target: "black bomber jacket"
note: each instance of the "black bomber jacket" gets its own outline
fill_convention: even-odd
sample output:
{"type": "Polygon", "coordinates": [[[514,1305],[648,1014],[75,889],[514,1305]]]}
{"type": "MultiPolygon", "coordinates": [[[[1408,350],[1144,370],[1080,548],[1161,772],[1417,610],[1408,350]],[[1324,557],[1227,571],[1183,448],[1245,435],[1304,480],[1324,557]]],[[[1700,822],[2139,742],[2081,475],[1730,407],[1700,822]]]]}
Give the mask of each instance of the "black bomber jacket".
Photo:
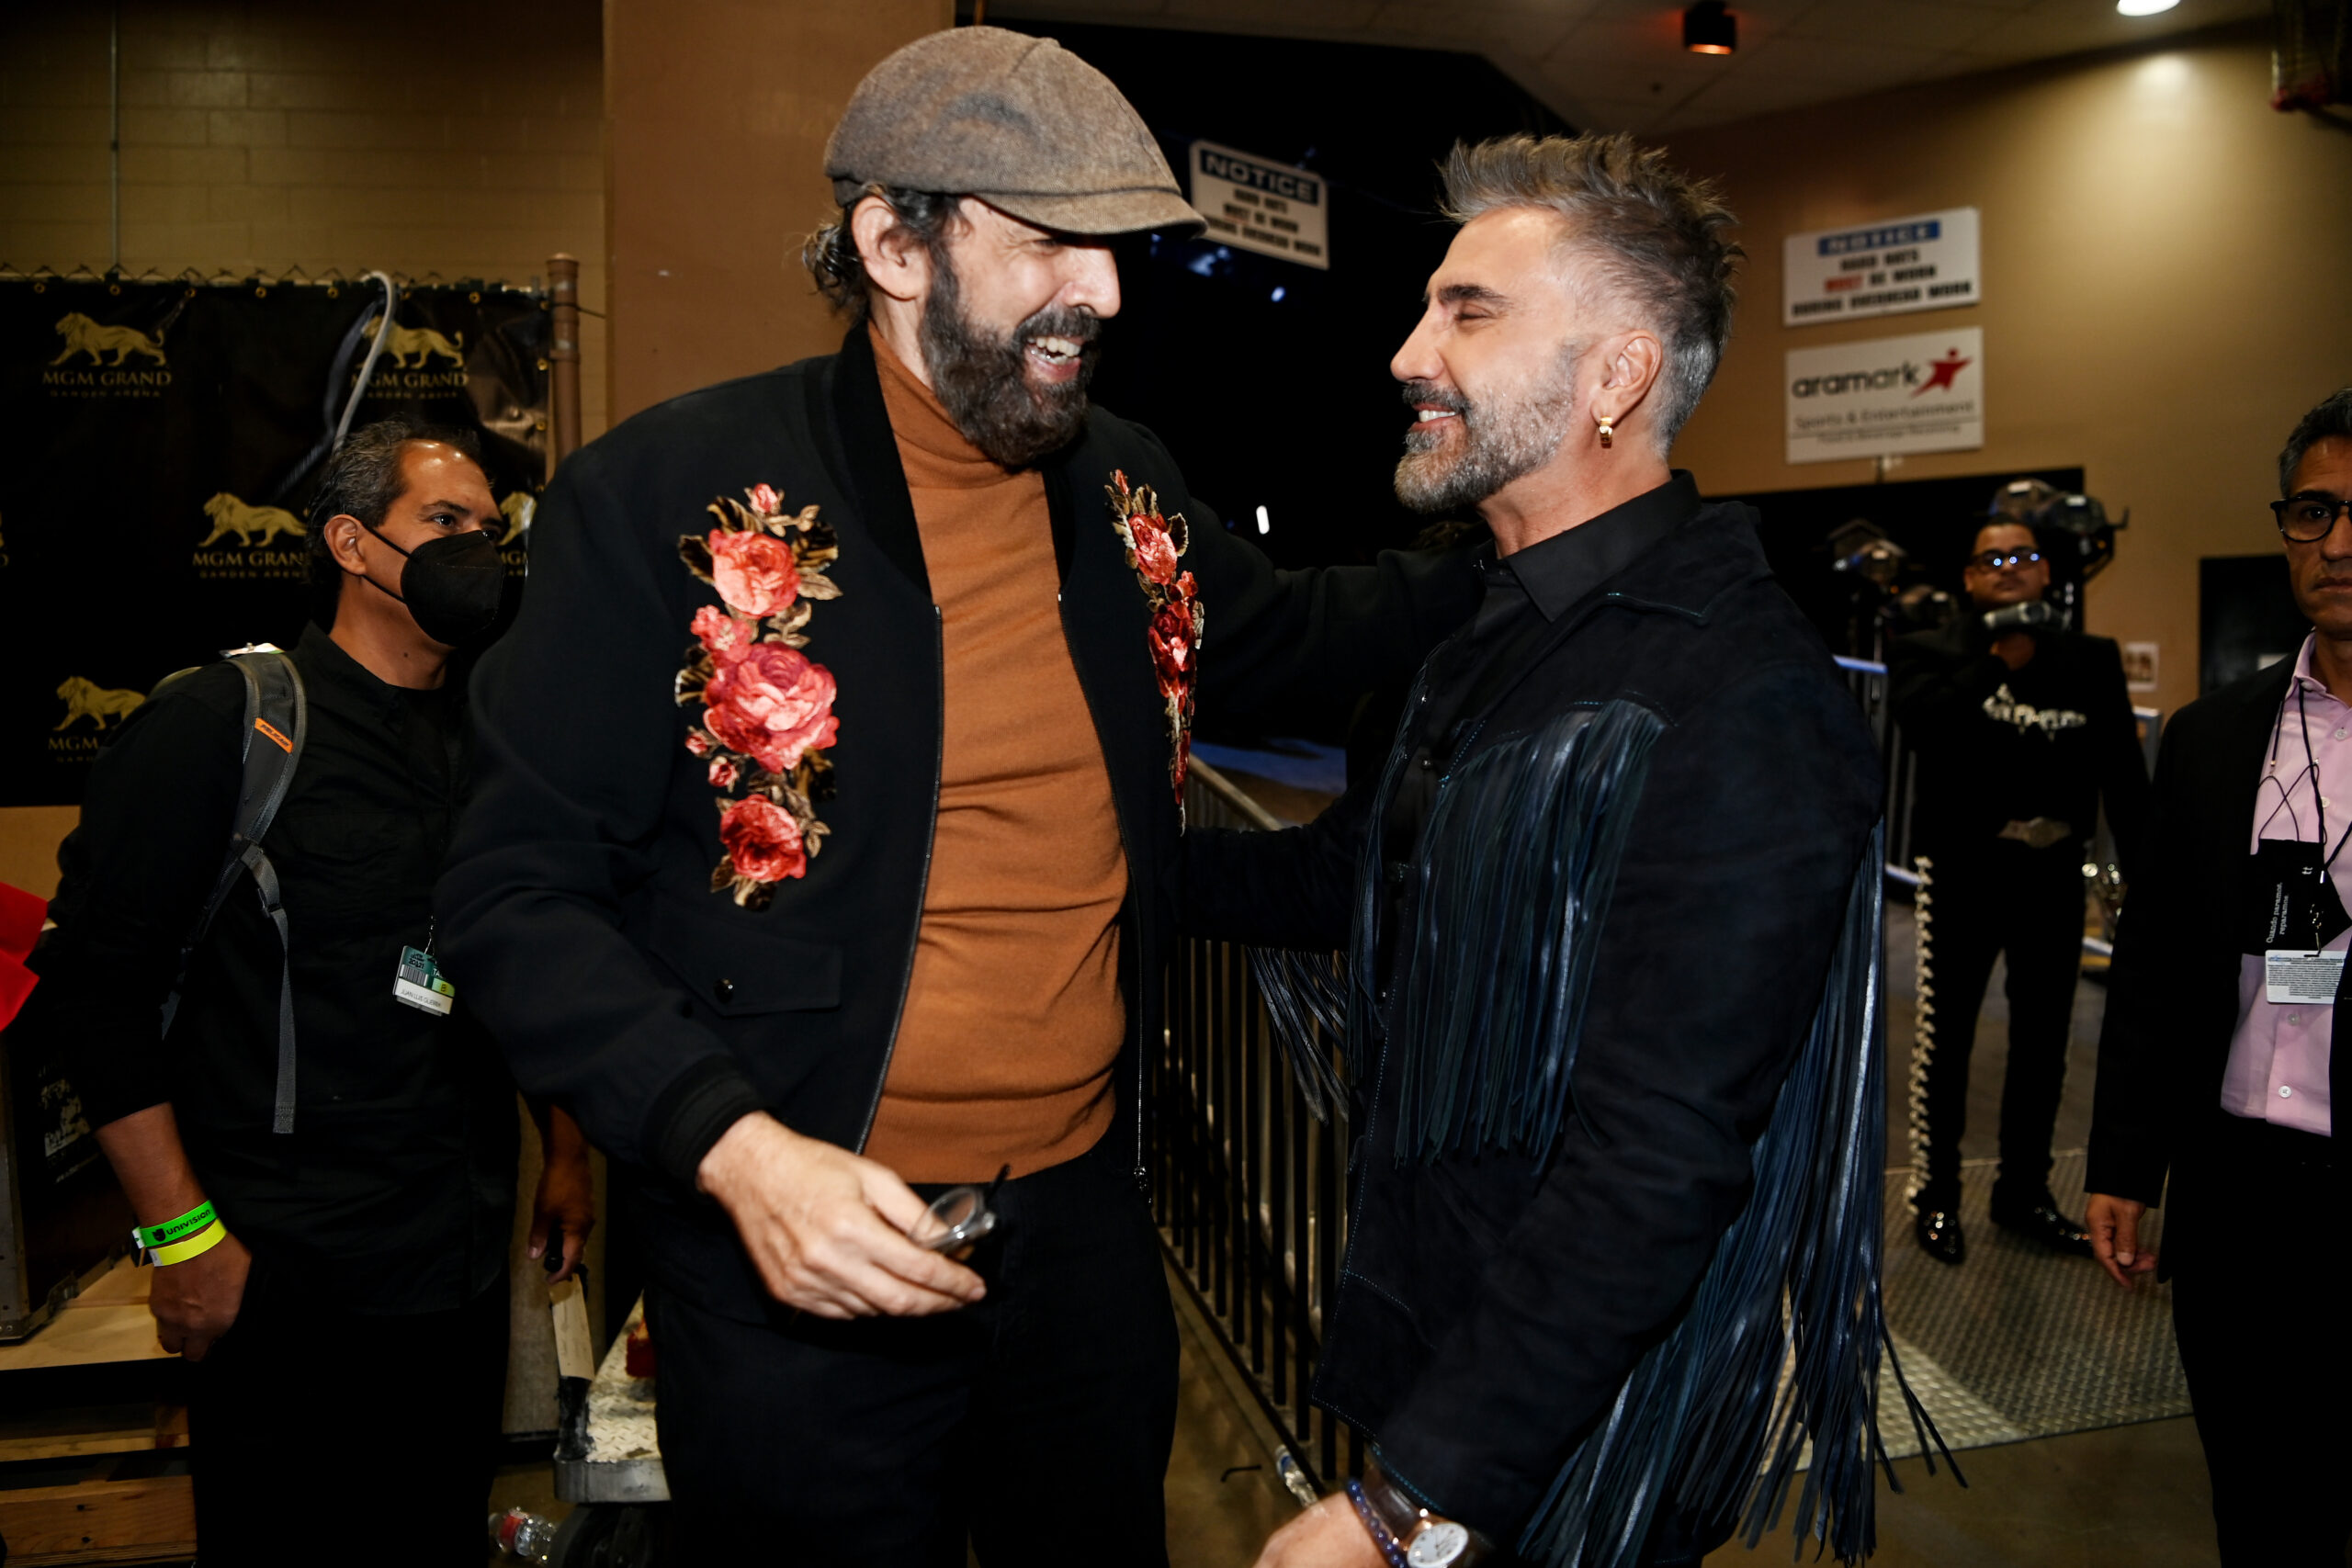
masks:
{"type": "MultiPolygon", "coordinates": [[[[437,895],[447,967],[501,1041],[522,1087],[567,1107],[608,1156],[648,1168],[650,1263],[656,1280],[712,1310],[753,1322],[772,1306],[722,1213],[692,1187],[701,1156],[739,1116],[764,1107],[795,1129],[856,1150],[870,1131],[910,980],[924,896],[944,742],[941,625],[866,332],[854,329],[839,353],[685,395],[638,414],[564,463],[536,513],[531,583],[517,620],[477,671],[474,796],[437,895]],[[690,622],[719,595],[680,561],[680,538],[710,529],[709,503],[772,486],[786,513],[814,504],[840,544],[826,574],[840,596],[812,603],[806,652],[837,682],[823,848],[758,911],[713,888],[723,800],[687,739],[702,711],[677,690],[697,650],[690,622]]],[[[1384,554],[1374,566],[1280,572],[1197,500],[1155,435],[1097,408],[1078,440],[1045,463],[1067,641],[1102,745],[1129,868],[1120,959],[1129,1028],[1122,1095],[1141,1169],[1136,1042],[1159,1021],[1182,827],[1170,780],[1171,738],[1148,638],[1151,608],[1114,523],[1105,488],[1118,471],[1190,522],[1189,570],[1206,612],[1196,692],[1204,713],[1348,694],[1404,676],[1476,604],[1476,577],[1464,556],[1384,554]]]]}

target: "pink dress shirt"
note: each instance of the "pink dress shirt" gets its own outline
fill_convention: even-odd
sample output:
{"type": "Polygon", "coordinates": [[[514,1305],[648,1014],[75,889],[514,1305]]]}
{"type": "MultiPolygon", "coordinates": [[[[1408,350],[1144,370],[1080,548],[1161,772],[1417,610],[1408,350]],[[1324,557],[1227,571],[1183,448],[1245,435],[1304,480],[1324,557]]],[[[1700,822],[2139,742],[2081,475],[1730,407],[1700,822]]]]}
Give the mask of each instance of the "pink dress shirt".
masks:
{"type": "MultiPolygon", "coordinates": [[[[2332,1135],[2330,1089],[2333,1007],[2267,1001],[2263,957],[2250,954],[2242,958],[2239,1021],[2231,1047],[2219,1103],[2226,1112],[2324,1136],[2332,1135]]],[[[2352,707],[2336,699],[2312,673],[2312,639],[2307,637],[2300,653],[2259,789],[2249,841],[2249,854],[2266,839],[2313,840],[2318,835],[2319,807],[2324,805],[2329,849],[2352,823],[2352,707]],[[2298,727],[2297,689],[2301,694],[2301,721],[2319,773],[2317,801],[2298,727]]],[[[2348,910],[2352,910],[2352,845],[2330,867],[2331,882],[2348,910]]],[[[2352,931],[2327,942],[2327,951],[2343,952],[2352,945],[2352,931]]]]}

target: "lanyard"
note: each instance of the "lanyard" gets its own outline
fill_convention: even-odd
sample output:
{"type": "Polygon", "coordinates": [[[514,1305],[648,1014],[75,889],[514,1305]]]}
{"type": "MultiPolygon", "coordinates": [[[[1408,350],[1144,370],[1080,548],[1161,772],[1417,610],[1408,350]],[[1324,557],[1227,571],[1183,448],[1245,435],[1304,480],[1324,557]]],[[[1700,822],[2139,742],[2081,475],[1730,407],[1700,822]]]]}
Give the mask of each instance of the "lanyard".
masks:
{"type": "MultiPolygon", "coordinates": [[[[2301,682],[2298,679],[2294,683],[2300,731],[2306,754],[2307,773],[2313,793],[2314,808],[2317,816],[2317,847],[2326,849],[2325,799],[2322,791],[2321,780],[2309,738],[2307,712],[2301,682]]],[[[2352,824],[2347,824],[2345,833],[2338,837],[2334,850],[2327,853],[2321,865],[2321,874],[2326,875],[2347,840],[2352,840],[2352,824]]],[[[2273,758],[2275,761],[2277,741],[2274,732],[2273,758]]],[[[2283,728],[2283,704],[2279,728],[2283,728]]]]}

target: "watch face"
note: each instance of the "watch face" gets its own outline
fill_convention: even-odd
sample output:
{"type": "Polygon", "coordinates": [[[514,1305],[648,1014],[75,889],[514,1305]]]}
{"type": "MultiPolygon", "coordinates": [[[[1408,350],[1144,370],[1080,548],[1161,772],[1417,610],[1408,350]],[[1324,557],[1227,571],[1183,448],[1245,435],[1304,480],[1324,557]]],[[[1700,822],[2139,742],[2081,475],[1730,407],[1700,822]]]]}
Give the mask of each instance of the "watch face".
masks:
{"type": "Polygon", "coordinates": [[[1454,1521],[1432,1519],[1415,1536],[1407,1551],[1407,1560],[1411,1568],[1446,1568],[1462,1556],[1469,1542],[1469,1532],[1465,1527],[1454,1521]]]}

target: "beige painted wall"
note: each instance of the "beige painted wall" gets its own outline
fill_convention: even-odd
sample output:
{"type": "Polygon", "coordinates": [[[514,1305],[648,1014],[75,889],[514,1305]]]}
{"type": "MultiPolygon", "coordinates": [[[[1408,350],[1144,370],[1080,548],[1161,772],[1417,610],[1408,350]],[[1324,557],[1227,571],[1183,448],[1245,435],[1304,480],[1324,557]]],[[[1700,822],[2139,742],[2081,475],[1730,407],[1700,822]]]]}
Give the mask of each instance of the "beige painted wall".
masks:
{"type": "Polygon", "coordinates": [[[857,82],[888,53],[918,37],[953,25],[955,0],[859,0],[858,4],[778,4],[774,0],[606,0],[606,89],[610,161],[609,252],[614,310],[609,401],[616,418],[684,391],[837,348],[842,333],[797,260],[803,238],[833,209],[821,163],[824,144],[857,82]]]}
{"type": "Polygon", "coordinates": [[[2099,634],[2162,645],[2161,706],[2169,712],[2197,694],[2199,558],[2274,549],[2275,456],[2300,414],[2352,377],[2352,303],[2347,303],[2346,260],[2352,251],[2352,133],[2268,108],[2269,57],[2260,36],[2235,32],[2137,55],[2081,60],[1892,92],[1675,139],[1678,160],[1724,179],[1750,254],[1736,338],[1675,456],[1716,493],[1869,483],[1870,460],[1789,466],[1783,459],[1783,355],[1789,349],[1978,324],[1984,328],[1987,439],[1983,450],[1910,457],[1888,477],[1902,479],[2081,464],[2091,493],[2132,514],[2114,563],[2089,589],[2088,623],[2099,634]],[[1983,209],[1984,302],[1973,308],[1796,328],[1780,326],[1781,235],[1965,204],[1983,209]]]}
{"type": "MultiPolygon", "coordinates": [[[[368,270],[528,282],[559,250],[581,258],[582,305],[603,311],[602,38],[596,0],[539,0],[502,9],[444,0],[411,0],[396,11],[293,0],[215,4],[129,0],[121,6],[122,264],[129,272],[356,273],[368,270]]],[[[107,6],[0,6],[0,266],[104,269],[109,258],[107,6]]],[[[53,848],[78,816],[72,807],[0,809],[0,879],[47,896],[54,885],[53,848]]],[[[604,321],[583,319],[583,434],[605,427],[604,321]]]]}

